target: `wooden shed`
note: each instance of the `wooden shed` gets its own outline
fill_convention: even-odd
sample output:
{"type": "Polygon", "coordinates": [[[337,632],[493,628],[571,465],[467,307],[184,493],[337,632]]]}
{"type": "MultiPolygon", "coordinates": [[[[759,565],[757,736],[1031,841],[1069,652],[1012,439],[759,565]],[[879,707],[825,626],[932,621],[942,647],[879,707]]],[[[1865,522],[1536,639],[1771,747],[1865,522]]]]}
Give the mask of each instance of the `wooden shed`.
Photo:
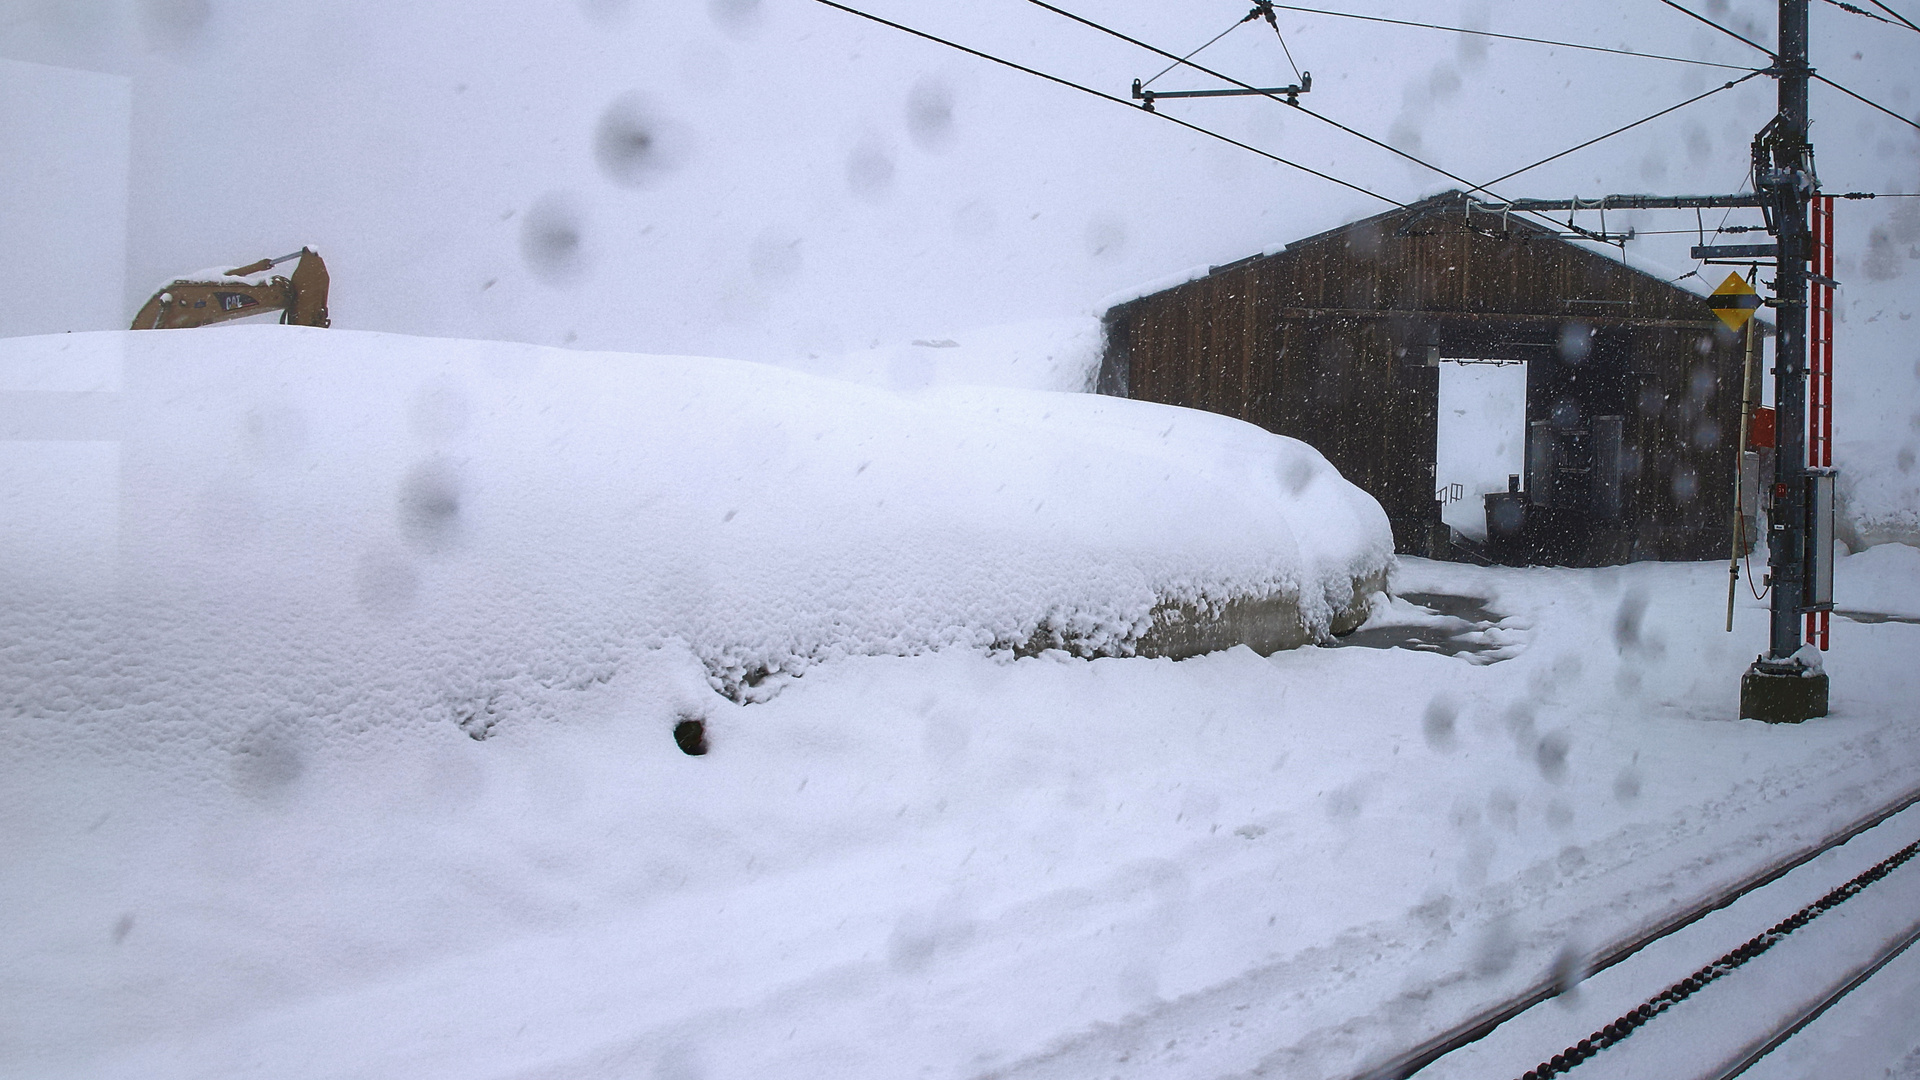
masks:
{"type": "MultiPolygon", "coordinates": [[[[1315,445],[1347,478],[1378,498],[1391,520],[1397,551],[1434,557],[1490,556],[1498,561],[1593,566],[1645,559],[1692,560],[1725,557],[1729,543],[1744,344],[1715,317],[1704,297],[1567,240],[1549,226],[1476,207],[1457,191],[1291,243],[1283,250],[1214,268],[1203,277],[1113,307],[1105,316],[1107,339],[1098,388],[1103,393],[1214,411],[1315,445]],[[1484,548],[1443,525],[1435,475],[1440,366],[1450,358],[1525,362],[1524,421],[1524,465],[1518,493],[1486,497],[1488,529],[1484,548]]],[[[1465,492],[1477,505],[1487,492],[1465,492]]]]}

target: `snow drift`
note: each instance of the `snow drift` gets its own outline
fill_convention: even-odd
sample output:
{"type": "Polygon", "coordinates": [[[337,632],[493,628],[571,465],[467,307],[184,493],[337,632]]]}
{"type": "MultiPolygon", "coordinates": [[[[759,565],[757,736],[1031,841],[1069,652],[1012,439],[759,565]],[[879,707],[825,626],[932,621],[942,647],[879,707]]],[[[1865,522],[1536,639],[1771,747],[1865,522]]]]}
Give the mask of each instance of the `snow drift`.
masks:
{"type": "Polygon", "coordinates": [[[422,715],[453,720],[478,738],[514,713],[549,713],[555,697],[609,680],[642,651],[678,643],[698,656],[717,689],[750,700],[821,659],[959,648],[1182,656],[1228,644],[1194,632],[1211,621],[1244,632],[1249,610],[1267,620],[1265,649],[1319,639],[1360,617],[1383,580],[1392,545],[1381,509],[1304,444],[1206,413],[1085,395],[958,386],[903,393],[732,360],[570,352],[540,347],[273,326],[239,326],[210,331],[88,334],[9,340],[0,349],[10,394],[9,473],[41,480],[8,488],[19,527],[8,533],[5,698],[30,717],[110,699],[156,737],[210,734],[206,711],[335,718],[349,730],[422,715]]]}
{"type": "Polygon", "coordinates": [[[1920,548],[1920,470],[1915,470],[1915,454],[1911,445],[1894,447],[1878,439],[1841,442],[1837,448],[1839,498],[1837,527],[1841,538],[1856,550],[1893,542],[1920,548]]]}

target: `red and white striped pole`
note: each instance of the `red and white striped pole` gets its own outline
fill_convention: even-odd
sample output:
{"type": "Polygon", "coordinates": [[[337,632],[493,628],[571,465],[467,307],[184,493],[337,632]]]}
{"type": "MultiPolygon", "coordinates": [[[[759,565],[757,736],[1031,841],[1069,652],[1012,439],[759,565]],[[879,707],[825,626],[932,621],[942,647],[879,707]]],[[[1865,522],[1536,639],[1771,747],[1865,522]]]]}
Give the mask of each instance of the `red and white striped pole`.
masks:
{"type": "MultiPolygon", "coordinates": [[[[1834,196],[1817,196],[1810,205],[1813,273],[1810,302],[1807,458],[1808,468],[1830,468],[1832,464],[1832,370],[1835,296],[1832,284],[1834,267],[1833,220],[1834,196]]],[[[1825,651],[1829,648],[1829,611],[1806,613],[1806,641],[1825,651]]]]}

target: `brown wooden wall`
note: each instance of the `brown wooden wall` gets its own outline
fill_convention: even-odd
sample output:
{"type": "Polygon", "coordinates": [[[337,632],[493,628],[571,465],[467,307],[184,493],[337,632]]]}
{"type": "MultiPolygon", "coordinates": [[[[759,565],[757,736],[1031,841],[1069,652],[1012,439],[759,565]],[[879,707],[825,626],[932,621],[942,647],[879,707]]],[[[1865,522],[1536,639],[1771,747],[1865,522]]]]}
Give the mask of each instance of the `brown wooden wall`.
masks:
{"type": "MultiPolygon", "coordinates": [[[[1281,253],[1222,268],[1204,278],[1119,306],[1108,313],[1108,352],[1101,377],[1104,392],[1223,413],[1308,442],[1387,509],[1400,551],[1426,554],[1432,545],[1438,370],[1427,363],[1429,347],[1440,356],[1529,359],[1529,420],[1547,417],[1556,406],[1625,417],[1629,451],[1624,535],[1614,538],[1621,558],[1703,559],[1726,553],[1740,393],[1740,342],[1715,320],[1702,298],[1519,222],[1475,213],[1471,230],[1459,208],[1421,205],[1295,244],[1281,253]],[[1585,357],[1563,347],[1563,334],[1591,342],[1585,357]]],[[[1620,561],[1597,554],[1586,561],[1620,561]]]]}

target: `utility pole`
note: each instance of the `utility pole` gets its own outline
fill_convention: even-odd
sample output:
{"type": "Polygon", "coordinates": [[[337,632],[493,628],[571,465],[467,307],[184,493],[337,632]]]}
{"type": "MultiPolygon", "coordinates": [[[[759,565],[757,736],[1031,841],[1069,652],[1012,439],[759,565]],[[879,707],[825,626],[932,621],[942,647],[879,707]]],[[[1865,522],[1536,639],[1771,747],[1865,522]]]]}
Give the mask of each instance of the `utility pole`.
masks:
{"type": "Polygon", "coordinates": [[[1801,620],[1807,612],[1830,606],[1832,597],[1815,593],[1814,581],[1830,582],[1830,574],[1813,572],[1817,560],[1831,560],[1831,523],[1816,521],[1814,510],[1830,514],[1831,470],[1816,476],[1807,470],[1808,297],[1813,240],[1808,219],[1818,185],[1808,133],[1808,18],[1809,0],[1779,0],[1779,30],[1774,63],[1766,72],[1778,80],[1778,111],[1752,142],[1755,188],[1752,194],[1688,196],[1610,195],[1594,199],[1525,199],[1481,204],[1491,210],[1526,211],[1634,208],[1665,209],[1745,206],[1761,208],[1776,244],[1695,248],[1694,257],[1706,260],[1773,256],[1776,272],[1770,304],[1777,312],[1775,357],[1776,453],[1770,495],[1767,543],[1771,586],[1769,646],[1748,669],[1741,680],[1740,716],[1771,722],[1797,722],[1828,714],[1828,678],[1816,659],[1810,663],[1801,647],[1801,620]]]}
{"type": "Polygon", "coordinates": [[[1778,81],[1778,113],[1754,140],[1755,187],[1778,243],[1773,305],[1778,313],[1775,359],[1776,453],[1768,536],[1771,595],[1769,650],[1749,667],[1741,682],[1741,715],[1776,722],[1796,722],[1828,713],[1828,681],[1824,671],[1799,659],[1802,616],[1814,599],[1807,590],[1811,557],[1807,460],[1808,263],[1812,255],[1808,213],[1817,185],[1808,133],[1808,0],[1780,0],[1778,37],[1774,73],[1778,81]]]}

